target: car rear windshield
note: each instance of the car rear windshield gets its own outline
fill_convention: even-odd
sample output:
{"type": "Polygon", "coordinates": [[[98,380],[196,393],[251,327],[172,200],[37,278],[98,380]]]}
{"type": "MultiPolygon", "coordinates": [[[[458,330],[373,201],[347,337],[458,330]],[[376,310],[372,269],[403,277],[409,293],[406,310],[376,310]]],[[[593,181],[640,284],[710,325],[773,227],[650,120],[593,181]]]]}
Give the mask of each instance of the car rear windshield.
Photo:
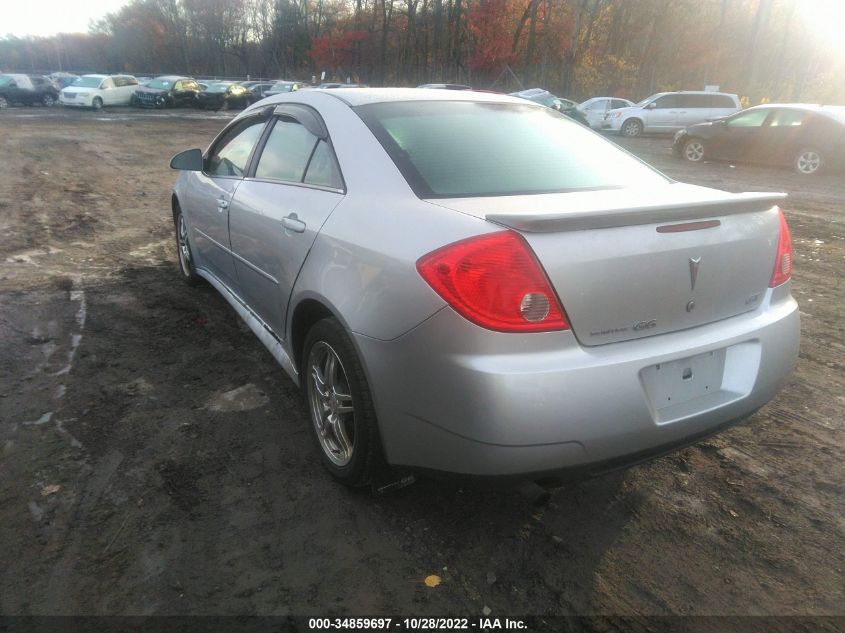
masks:
{"type": "Polygon", "coordinates": [[[565,116],[549,109],[532,105],[450,101],[426,101],[422,102],[389,102],[358,106],[355,110],[386,150],[419,198],[471,197],[561,192],[666,183],[665,177],[603,138],[565,116]]]}
{"type": "Polygon", "coordinates": [[[10,84],[14,79],[12,76],[6,75],[0,75],[0,86],[4,86],[10,84]]]}

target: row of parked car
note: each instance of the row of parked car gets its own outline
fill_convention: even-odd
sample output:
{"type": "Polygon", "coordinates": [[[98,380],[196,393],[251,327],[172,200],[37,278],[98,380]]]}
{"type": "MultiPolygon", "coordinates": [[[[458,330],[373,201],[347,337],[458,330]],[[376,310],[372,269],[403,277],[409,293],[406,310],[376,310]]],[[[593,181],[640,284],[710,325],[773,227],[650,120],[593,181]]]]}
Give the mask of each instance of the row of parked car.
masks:
{"type": "Polygon", "coordinates": [[[99,110],[106,106],[121,106],[152,107],[157,108],[187,106],[214,109],[242,108],[269,95],[293,91],[303,86],[302,82],[290,81],[213,81],[203,82],[184,76],[162,76],[154,78],[137,78],[131,75],[119,74],[93,74],[78,76],[63,74],[56,78],[38,75],[16,74],[0,74],[0,110],[14,104],[52,106],[57,103],[67,106],[99,110]]]}
{"type": "Polygon", "coordinates": [[[801,175],[813,175],[825,169],[842,169],[845,165],[845,106],[802,104],[767,104],[743,110],[738,95],[711,91],[685,91],[657,93],[637,103],[614,97],[594,97],[577,105],[539,89],[535,89],[511,94],[555,108],[598,131],[633,137],[646,133],[674,133],[672,149],[677,156],[694,163],[711,160],[790,166],[801,175]]]}

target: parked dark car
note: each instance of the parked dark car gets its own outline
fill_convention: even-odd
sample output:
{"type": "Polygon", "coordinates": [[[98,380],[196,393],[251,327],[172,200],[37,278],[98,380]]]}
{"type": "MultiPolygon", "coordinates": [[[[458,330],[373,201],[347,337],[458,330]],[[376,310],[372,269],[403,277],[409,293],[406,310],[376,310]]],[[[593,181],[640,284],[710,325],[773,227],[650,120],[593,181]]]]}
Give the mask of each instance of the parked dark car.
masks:
{"type": "Polygon", "coordinates": [[[129,105],[139,107],[150,107],[157,108],[194,106],[200,89],[198,83],[192,78],[177,76],[161,76],[151,80],[146,86],[140,86],[135,92],[129,105]]]}
{"type": "Polygon", "coordinates": [[[52,106],[57,102],[59,94],[51,80],[44,76],[19,74],[2,74],[0,78],[0,109],[5,109],[11,104],[16,103],[28,105],[39,104],[46,106],[52,106]]]}
{"type": "Polygon", "coordinates": [[[695,124],[677,132],[674,138],[673,149],[676,154],[693,163],[708,159],[783,165],[790,165],[800,174],[811,175],[828,168],[842,168],[845,164],[845,106],[825,106],[801,104],[768,104],[747,109],[734,115],[713,121],[695,124]]]}
{"type": "Polygon", "coordinates": [[[264,97],[295,91],[298,90],[302,87],[302,83],[294,81],[283,81],[276,81],[270,88],[264,91],[264,97]]]}
{"type": "Polygon", "coordinates": [[[237,83],[228,81],[210,83],[207,88],[197,94],[196,101],[197,106],[201,109],[227,110],[236,108],[241,109],[252,103],[250,90],[237,83]]]}
{"type": "Polygon", "coordinates": [[[269,81],[271,82],[262,82],[250,81],[248,82],[241,82],[241,85],[248,89],[251,103],[254,103],[264,98],[268,94],[266,94],[277,82],[269,81]]]}

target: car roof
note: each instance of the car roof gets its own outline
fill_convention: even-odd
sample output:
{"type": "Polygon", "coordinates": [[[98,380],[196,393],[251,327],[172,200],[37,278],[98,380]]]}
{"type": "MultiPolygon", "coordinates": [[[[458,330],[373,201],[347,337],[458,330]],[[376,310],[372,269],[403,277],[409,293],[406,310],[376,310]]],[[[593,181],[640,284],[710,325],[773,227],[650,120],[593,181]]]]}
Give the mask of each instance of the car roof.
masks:
{"type": "Polygon", "coordinates": [[[511,103],[523,105],[530,102],[524,99],[506,95],[465,90],[458,91],[445,89],[433,89],[421,90],[413,88],[341,88],[327,90],[317,88],[317,91],[332,95],[353,107],[375,103],[391,102],[450,101],[463,101],[511,103]]]}
{"type": "Polygon", "coordinates": [[[189,77],[173,75],[163,75],[161,76],[156,76],[155,79],[174,81],[182,80],[186,79],[190,79],[189,77]]]}
{"type": "Polygon", "coordinates": [[[103,79],[109,76],[108,75],[98,74],[87,74],[82,76],[82,77],[86,77],[102,79],[103,79]]]}

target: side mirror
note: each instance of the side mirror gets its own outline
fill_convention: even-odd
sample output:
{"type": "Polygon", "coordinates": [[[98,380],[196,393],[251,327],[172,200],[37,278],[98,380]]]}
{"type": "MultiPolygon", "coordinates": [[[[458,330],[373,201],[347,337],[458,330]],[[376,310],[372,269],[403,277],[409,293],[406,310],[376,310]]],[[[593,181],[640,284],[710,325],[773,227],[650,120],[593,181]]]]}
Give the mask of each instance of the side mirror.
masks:
{"type": "Polygon", "coordinates": [[[652,102],[645,106],[645,109],[650,109],[648,110],[655,109],[656,109],[657,106],[656,102],[652,102]]]}
{"type": "Polygon", "coordinates": [[[174,155],[170,162],[170,168],[178,170],[191,171],[202,171],[204,164],[202,152],[200,149],[190,149],[174,155]]]}

